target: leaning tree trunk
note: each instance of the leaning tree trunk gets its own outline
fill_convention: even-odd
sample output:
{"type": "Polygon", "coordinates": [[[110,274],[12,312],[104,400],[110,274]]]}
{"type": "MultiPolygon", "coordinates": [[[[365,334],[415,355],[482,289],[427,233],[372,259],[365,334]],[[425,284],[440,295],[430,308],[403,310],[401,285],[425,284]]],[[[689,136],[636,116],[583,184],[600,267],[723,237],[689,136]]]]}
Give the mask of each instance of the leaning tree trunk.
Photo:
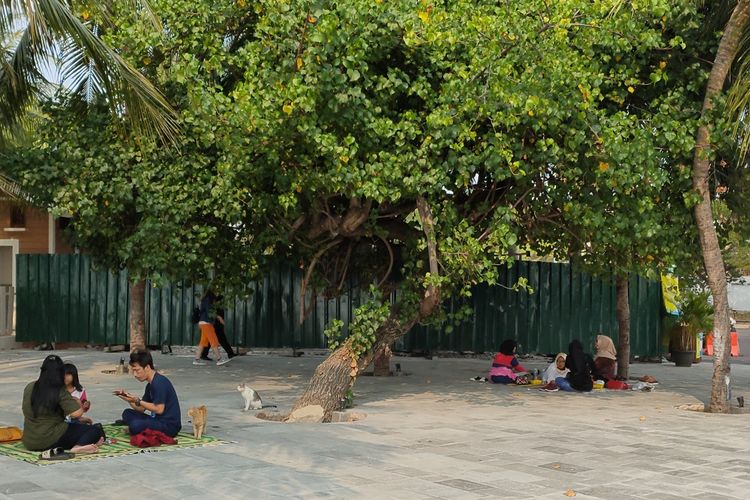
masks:
{"type": "MultiPolygon", "coordinates": [[[[419,304],[419,310],[405,319],[400,319],[399,304],[392,305],[389,316],[376,332],[374,344],[362,356],[356,357],[351,348],[351,338],[338,348],[324,361],[317,367],[308,387],[292,408],[292,413],[306,406],[319,405],[324,409],[323,422],[330,421],[332,412],[341,408],[341,402],[355,382],[358,373],[367,368],[373,360],[375,354],[388,347],[396,340],[406,334],[418,321],[431,315],[439,307],[441,299],[441,288],[431,283],[425,289],[419,304]]],[[[440,277],[437,255],[437,246],[432,213],[427,201],[421,195],[417,200],[417,208],[426,240],[430,277],[440,277]]]]}
{"type": "Polygon", "coordinates": [[[618,367],[617,372],[617,376],[623,379],[627,379],[629,374],[630,352],[630,319],[629,296],[629,280],[627,276],[618,276],[616,279],[616,289],[617,301],[616,310],[619,334],[618,339],[617,363],[618,367]]]}
{"type": "Polygon", "coordinates": [[[317,367],[308,387],[292,408],[292,413],[297,410],[310,405],[320,405],[324,412],[323,422],[330,422],[332,412],[342,409],[342,402],[345,398],[347,391],[353,386],[358,374],[369,366],[378,351],[386,347],[409,331],[416,322],[416,317],[402,324],[398,319],[395,305],[389,317],[377,331],[375,344],[368,352],[358,358],[355,357],[351,349],[351,341],[347,341],[339,347],[325,360],[317,367]]]}
{"type": "Polygon", "coordinates": [[[373,371],[373,376],[391,376],[390,363],[392,355],[392,351],[389,345],[386,345],[379,351],[375,355],[373,365],[374,366],[373,371]]]}
{"type": "Polygon", "coordinates": [[[129,284],[130,300],[129,325],[130,329],[130,348],[131,352],[137,349],[145,349],[146,345],[145,318],[145,296],[146,282],[142,279],[129,284]]]}
{"type": "MultiPolygon", "coordinates": [[[[725,269],[713,220],[709,182],[710,167],[709,152],[711,146],[710,129],[706,124],[698,128],[694,155],[692,176],[693,187],[700,196],[700,202],[696,205],[694,212],[706,273],[713,298],[714,312],[714,348],[715,352],[711,394],[708,412],[729,412],[726,381],[729,376],[729,316],[725,269]]],[[[736,55],[744,31],[750,19],[750,0],[739,0],[721,38],[709,77],[703,104],[702,117],[706,117],[713,106],[713,100],[721,91],[736,55]]]]}

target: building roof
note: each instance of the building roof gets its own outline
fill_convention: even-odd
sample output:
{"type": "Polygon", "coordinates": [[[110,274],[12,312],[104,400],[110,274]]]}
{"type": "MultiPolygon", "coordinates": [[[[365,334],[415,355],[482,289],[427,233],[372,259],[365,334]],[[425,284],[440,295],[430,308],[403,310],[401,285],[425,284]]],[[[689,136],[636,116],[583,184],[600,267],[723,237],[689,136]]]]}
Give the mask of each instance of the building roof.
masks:
{"type": "Polygon", "coordinates": [[[0,174],[0,200],[5,201],[26,201],[27,197],[23,192],[18,184],[13,180],[4,175],[0,174]]]}

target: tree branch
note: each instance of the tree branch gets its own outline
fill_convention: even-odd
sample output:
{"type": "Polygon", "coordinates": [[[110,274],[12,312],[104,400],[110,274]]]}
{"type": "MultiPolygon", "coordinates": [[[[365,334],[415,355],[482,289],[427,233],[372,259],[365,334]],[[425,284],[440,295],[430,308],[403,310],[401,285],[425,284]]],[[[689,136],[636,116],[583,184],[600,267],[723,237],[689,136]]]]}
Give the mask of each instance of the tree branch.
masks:
{"type": "Polygon", "coordinates": [[[377,286],[379,290],[389,276],[392,270],[394,262],[394,253],[392,247],[386,239],[379,235],[377,235],[384,243],[389,253],[389,265],[385,274],[377,286]]]}
{"type": "Polygon", "coordinates": [[[347,275],[350,258],[354,244],[354,242],[350,240],[347,250],[344,263],[344,268],[342,272],[341,279],[337,288],[338,292],[342,290],[345,279],[347,275]]]}
{"type": "MultiPolygon", "coordinates": [[[[439,273],[436,238],[434,230],[434,223],[430,207],[425,199],[421,195],[417,199],[417,207],[426,239],[427,245],[430,275],[431,280],[439,277],[439,273]]],[[[440,287],[430,283],[425,291],[423,299],[420,302],[420,317],[424,318],[430,315],[439,306],[441,293],[440,287]]]]}
{"type": "Polygon", "coordinates": [[[306,289],[315,267],[321,256],[329,250],[343,241],[341,238],[337,238],[318,251],[314,256],[306,272],[301,285],[301,289],[300,293],[302,306],[300,310],[300,314],[299,323],[302,324],[305,317],[305,297],[306,289]]]}

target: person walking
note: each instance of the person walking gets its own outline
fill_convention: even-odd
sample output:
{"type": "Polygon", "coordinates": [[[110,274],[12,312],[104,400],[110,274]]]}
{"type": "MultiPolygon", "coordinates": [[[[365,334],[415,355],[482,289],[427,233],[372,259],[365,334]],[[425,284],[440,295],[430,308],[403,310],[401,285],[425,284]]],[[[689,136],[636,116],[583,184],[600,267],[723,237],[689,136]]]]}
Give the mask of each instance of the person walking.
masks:
{"type": "Polygon", "coordinates": [[[229,362],[231,358],[222,358],[218,349],[219,344],[214,325],[213,317],[215,313],[214,308],[214,304],[216,301],[216,297],[212,291],[208,290],[204,295],[201,301],[200,310],[199,326],[201,334],[199,342],[195,352],[195,358],[192,363],[195,365],[205,365],[206,363],[201,358],[204,349],[210,346],[214,353],[217,366],[223,365],[229,362]]]}
{"type": "MultiPolygon", "coordinates": [[[[229,342],[225,333],[225,310],[221,307],[217,307],[216,310],[214,322],[214,328],[218,341],[227,354],[228,359],[231,359],[237,355],[229,342]]],[[[202,360],[211,361],[212,359],[208,357],[209,348],[205,346],[202,350],[201,357],[202,360]]],[[[224,297],[220,296],[216,299],[218,305],[222,303],[224,297]]]]}

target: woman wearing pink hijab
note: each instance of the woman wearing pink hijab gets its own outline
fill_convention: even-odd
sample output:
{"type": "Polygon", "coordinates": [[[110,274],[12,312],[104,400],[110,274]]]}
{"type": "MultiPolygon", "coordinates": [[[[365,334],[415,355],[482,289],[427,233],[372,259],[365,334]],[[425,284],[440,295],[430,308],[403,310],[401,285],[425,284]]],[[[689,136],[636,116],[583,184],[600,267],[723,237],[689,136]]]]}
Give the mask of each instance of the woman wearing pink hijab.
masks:
{"type": "Polygon", "coordinates": [[[596,370],[596,376],[600,377],[606,382],[610,380],[615,380],[617,368],[616,355],[616,350],[612,339],[604,335],[597,335],[596,340],[596,353],[594,358],[594,362],[596,370]]]}

